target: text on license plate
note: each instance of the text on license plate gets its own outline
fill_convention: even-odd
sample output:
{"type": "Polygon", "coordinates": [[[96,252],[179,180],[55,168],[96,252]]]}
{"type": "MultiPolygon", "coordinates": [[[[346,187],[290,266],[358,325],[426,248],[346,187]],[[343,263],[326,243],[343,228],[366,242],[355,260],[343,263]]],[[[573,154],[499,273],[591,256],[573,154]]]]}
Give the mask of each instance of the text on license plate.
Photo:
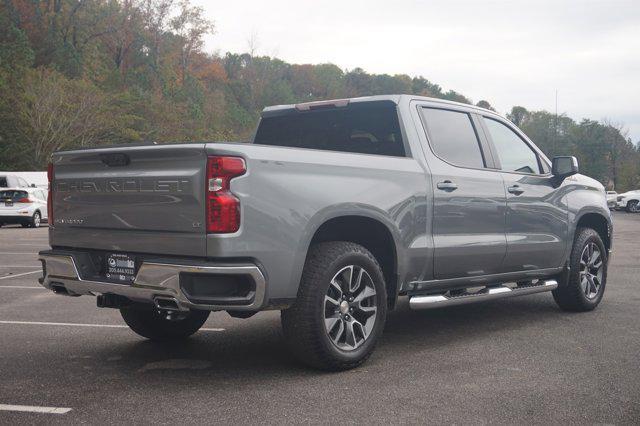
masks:
{"type": "Polygon", "coordinates": [[[109,254],[106,259],[106,277],[109,278],[122,281],[132,282],[135,275],[135,260],[131,257],[125,254],[109,254]]]}

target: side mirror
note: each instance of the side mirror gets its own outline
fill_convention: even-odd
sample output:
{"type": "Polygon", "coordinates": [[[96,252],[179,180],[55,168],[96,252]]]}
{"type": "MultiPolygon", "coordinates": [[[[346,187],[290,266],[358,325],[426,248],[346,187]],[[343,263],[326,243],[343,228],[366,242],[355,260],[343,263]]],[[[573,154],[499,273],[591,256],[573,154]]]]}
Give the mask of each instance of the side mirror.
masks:
{"type": "Polygon", "coordinates": [[[579,172],[578,161],[576,157],[572,156],[559,156],[553,158],[552,163],[552,174],[556,177],[560,179],[564,179],[579,172]]]}

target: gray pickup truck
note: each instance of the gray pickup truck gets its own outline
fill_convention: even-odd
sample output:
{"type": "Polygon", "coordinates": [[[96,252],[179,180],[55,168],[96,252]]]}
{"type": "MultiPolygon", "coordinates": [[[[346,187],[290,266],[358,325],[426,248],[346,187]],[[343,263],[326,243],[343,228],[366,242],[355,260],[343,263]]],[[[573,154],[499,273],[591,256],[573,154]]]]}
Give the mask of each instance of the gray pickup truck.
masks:
{"type": "Polygon", "coordinates": [[[199,143],[108,147],[54,153],[50,167],[49,232],[51,249],[40,253],[43,269],[42,286],[66,296],[95,295],[99,307],[117,308],[133,331],[151,340],[182,339],[198,331],[212,311],[226,311],[233,317],[246,318],[261,310],[280,310],[285,339],[296,356],[308,365],[330,371],[356,367],[370,356],[383,331],[387,312],[395,307],[399,296],[408,296],[410,309],[427,309],[550,291],[561,309],[576,311],[594,310],[603,297],[612,242],[612,223],[602,184],[579,173],[575,157],[548,158],[515,126],[494,112],[468,105],[408,95],[392,95],[277,106],[264,109],[252,143],[199,143]]]}

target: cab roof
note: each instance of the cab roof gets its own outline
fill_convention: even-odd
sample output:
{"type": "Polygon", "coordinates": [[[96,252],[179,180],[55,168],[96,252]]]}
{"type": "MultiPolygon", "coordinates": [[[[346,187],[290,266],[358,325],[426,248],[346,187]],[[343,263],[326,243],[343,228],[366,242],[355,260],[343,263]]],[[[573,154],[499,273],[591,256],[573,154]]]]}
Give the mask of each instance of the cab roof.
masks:
{"type": "Polygon", "coordinates": [[[307,111],[315,109],[320,109],[334,107],[343,107],[354,103],[377,102],[392,102],[399,105],[401,102],[413,100],[424,101],[446,105],[450,105],[463,107],[480,111],[494,115],[498,115],[496,112],[470,104],[463,103],[436,98],[405,94],[394,94],[392,95],[380,95],[360,97],[314,101],[304,103],[277,105],[265,107],[262,111],[263,115],[271,115],[268,113],[281,112],[284,110],[290,110],[307,111]]]}

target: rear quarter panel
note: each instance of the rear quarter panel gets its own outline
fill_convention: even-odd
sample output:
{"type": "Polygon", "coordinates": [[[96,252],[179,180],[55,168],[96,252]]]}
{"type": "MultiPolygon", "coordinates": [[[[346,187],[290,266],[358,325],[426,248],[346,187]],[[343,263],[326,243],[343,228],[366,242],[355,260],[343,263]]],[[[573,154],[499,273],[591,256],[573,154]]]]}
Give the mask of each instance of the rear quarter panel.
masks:
{"type": "Polygon", "coordinates": [[[427,213],[425,172],[416,159],[243,144],[208,144],[206,148],[209,155],[241,155],[247,163],[247,174],[232,180],[231,189],[241,201],[242,215],[241,229],[236,233],[225,235],[208,235],[207,240],[207,256],[212,257],[250,257],[260,261],[267,275],[269,299],[290,299],[296,296],[308,247],[315,232],[325,221],[338,216],[357,215],[373,218],[385,224],[392,234],[396,244],[399,275],[418,274],[414,265],[424,264],[425,249],[428,245],[426,221],[427,213]]]}

